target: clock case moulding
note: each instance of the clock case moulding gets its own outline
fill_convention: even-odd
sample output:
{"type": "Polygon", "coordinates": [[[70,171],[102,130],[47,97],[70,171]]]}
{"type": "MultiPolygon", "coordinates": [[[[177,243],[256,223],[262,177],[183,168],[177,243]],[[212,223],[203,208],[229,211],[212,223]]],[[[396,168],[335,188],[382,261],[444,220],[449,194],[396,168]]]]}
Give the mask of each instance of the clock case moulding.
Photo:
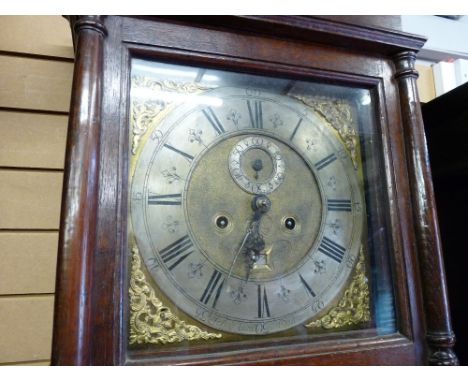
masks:
{"type": "Polygon", "coordinates": [[[429,162],[416,86],[417,72],[414,67],[417,52],[423,45],[426,39],[395,30],[355,24],[348,18],[342,20],[303,16],[165,17],[69,16],[73,31],[76,56],[68,135],[60,232],[52,359],[54,365],[181,364],[415,364],[456,365],[458,361],[452,349],[455,339],[451,326],[442,256],[429,162]],[[188,348],[183,355],[146,350],[128,354],[128,329],[126,319],[128,299],[126,224],[127,201],[123,196],[128,183],[128,100],[130,59],[134,56],[269,75],[344,84],[372,89],[377,103],[377,120],[381,137],[388,193],[393,254],[391,258],[398,323],[397,333],[382,337],[368,337],[365,331],[311,341],[289,341],[263,344],[261,349],[232,344],[222,344],[210,353],[188,348]]]}

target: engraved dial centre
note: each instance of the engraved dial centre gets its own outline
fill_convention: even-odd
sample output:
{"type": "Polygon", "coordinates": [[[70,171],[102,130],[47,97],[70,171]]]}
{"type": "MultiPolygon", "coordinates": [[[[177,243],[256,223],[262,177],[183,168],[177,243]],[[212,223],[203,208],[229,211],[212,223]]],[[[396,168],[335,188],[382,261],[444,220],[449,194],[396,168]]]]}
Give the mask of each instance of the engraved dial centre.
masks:
{"type": "MultiPolygon", "coordinates": [[[[195,243],[205,258],[228,277],[227,284],[233,285],[239,280],[248,280],[263,282],[279,279],[292,272],[303,264],[319,232],[322,220],[322,199],[316,178],[308,165],[298,152],[284,142],[264,133],[264,135],[238,134],[220,140],[205,151],[202,157],[194,163],[186,182],[186,197],[184,203],[186,221],[195,243]],[[263,176],[271,178],[274,171],[273,154],[267,153],[263,147],[251,147],[254,137],[256,142],[261,142],[278,156],[282,156],[281,162],[288,163],[288,173],[275,188],[273,192],[256,192],[249,190],[244,191],[235,180],[232,170],[223,162],[234,152],[233,148],[237,146],[241,152],[240,142],[248,142],[251,148],[242,152],[240,164],[249,170],[248,176],[254,181],[255,170],[259,172],[259,183],[263,176]],[[253,169],[252,159],[259,151],[266,156],[261,158],[264,167],[253,169]],[[247,273],[245,260],[250,249],[255,251],[247,273]],[[294,219],[294,227],[287,229],[284,222],[286,218],[294,219]],[[300,179],[303,187],[298,189],[296,179],[300,179]],[[243,248],[237,256],[241,243],[243,248]],[[307,240],[298,240],[304,236],[307,240]]],[[[275,165],[284,169],[284,164],[275,165]]]]}

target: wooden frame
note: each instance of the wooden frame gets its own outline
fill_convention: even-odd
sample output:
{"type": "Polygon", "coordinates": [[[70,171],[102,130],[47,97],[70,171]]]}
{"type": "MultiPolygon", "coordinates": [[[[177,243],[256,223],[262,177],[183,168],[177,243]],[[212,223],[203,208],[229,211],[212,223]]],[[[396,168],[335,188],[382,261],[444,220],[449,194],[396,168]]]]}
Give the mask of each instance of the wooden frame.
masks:
{"type": "Polygon", "coordinates": [[[53,364],[394,364],[456,364],[457,360],[451,349],[454,339],[450,324],[437,222],[423,129],[415,84],[417,74],[414,68],[415,52],[424,44],[424,39],[399,32],[352,25],[322,18],[321,17],[224,17],[170,18],[88,17],[70,18],[75,31],[76,62],[65,174],[61,224],[53,348],[53,364]],[[398,319],[398,334],[377,338],[362,330],[343,339],[335,335],[327,335],[312,343],[293,341],[264,343],[261,350],[224,344],[210,347],[216,350],[208,353],[201,348],[185,356],[173,351],[126,351],[127,331],[125,316],[127,309],[126,245],[129,61],[136,56],[222,68],[346,84],[372,89],[376,95],[386,181],[390,211],[390,224],[394,256],[392,260],[398,319]],[[439,282],[440,288],[434,288],[434,280],[439,282]]]}

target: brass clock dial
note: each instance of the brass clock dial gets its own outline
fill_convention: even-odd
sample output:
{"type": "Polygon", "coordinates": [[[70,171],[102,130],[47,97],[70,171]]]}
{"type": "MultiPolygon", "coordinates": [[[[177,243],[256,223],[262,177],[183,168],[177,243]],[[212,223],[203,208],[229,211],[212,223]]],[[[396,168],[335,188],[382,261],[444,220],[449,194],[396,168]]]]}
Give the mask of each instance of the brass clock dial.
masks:
{"type": "Polygon", "coordinates": [[[338,139],[322,120],[299,101],[287,96],[233,87],[220,87],[203,93],[204,104],[182,103],[169,112],[142,149],[135,167],[131,188],[131,207],[132,225],[138,246],[149,271],[163,293],[180,309],[208,326],[231,333],[258,335],[283,331],[320,315],[337,299],[348,281],[360,248],[363,222],[362,196],[352,162],[338,139]]]}

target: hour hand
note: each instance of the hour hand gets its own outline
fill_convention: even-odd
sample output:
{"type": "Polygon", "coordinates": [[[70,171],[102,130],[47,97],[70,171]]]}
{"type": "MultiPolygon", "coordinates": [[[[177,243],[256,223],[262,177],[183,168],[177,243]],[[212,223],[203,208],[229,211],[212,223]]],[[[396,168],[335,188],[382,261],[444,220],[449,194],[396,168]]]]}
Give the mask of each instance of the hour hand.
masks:
{"type": "Polygon", "coordinates": [[[245,282],[248,282],[250,275],[251,272],[255,264],[255,263],[258,258],[258,254],[256,254],[254,250],[250,249],[247,249],[246,256],[246,275],[245,282]]]}
{"type": "Polygon", "coordinates": [[[247,240],[244,252],[246,265],[247,269],[246,282],[248,281],[251,272],[254,266],[262,254],[265,248],[265,243],[259,229],[261,218],[271,207],[271,201],[264,195],[257,195],[252,201],[252,208],[254,213],[250,227],[251,233],[247,240]]]}
{"type": "Polygon", "coordinates": [[[228,274],[228,278],[230,277],[234,266],[240,253],[244,254],[248,267],[247,271],[250,275],[250,271],[257,260],[260,252],[264,247],[264,243],[259,232],[259,227],[261,216],[271,208],[271,201],[265,195],[257,195],[252,201],[251,206],[254,211],[254,213],[248,229],[238,250],[231,264],[228,274]]]}
{"type": "Polygon", "coordinates": [[[251,270],[261,255],[261,254],[265,247],[265,243],[261,235],[258,231],[258,229],[253,229],[250,238],[248,241],[244,252],[247,266],[251,270]]]}

